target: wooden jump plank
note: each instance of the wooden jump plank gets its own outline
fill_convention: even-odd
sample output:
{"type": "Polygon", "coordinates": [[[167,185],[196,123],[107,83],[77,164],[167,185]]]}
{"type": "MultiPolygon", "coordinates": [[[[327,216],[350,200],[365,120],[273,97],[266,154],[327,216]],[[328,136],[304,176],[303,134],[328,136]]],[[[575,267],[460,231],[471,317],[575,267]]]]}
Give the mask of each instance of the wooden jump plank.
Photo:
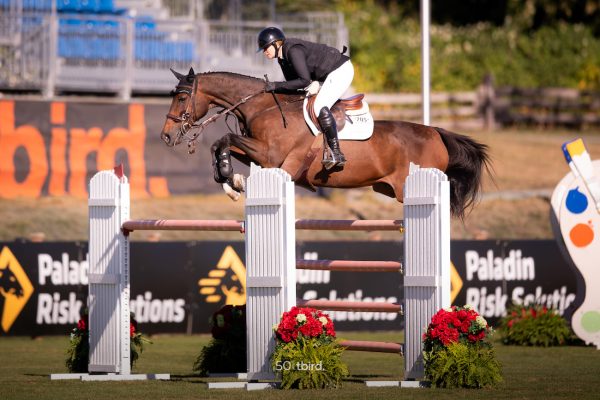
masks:
{"type": "Polygon", "coordinates": [[[122,226],[123,231],[127,233],[137,230],[164,230],[187,231],[235,231],[244,232],[244,225],[243,221],[229,220],[130,220],[123,223],[122,226]]]}
{"type": "Polygon", "coordinates": [[[402,263],[395,261],[365,261],[343,260],[308,260],[300,259],[296,261],[296,268],[306,270],[319,270],[338,271],[361,272],[402,272],[402,263]]]}

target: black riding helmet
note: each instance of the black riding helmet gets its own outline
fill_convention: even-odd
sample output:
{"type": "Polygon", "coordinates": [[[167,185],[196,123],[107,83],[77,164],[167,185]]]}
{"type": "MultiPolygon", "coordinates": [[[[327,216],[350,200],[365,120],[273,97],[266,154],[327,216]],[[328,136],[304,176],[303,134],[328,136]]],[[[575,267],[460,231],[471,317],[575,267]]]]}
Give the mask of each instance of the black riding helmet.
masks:
{"type": "Polygon", "coordinates": [[[283,32],[279,28],[273,27],[267,27],[260,32],[258,36],[258,47],[257,52],[263,51],[269,46],[280,40],[282,41],[285,40],[285,36],[283,32]]]}

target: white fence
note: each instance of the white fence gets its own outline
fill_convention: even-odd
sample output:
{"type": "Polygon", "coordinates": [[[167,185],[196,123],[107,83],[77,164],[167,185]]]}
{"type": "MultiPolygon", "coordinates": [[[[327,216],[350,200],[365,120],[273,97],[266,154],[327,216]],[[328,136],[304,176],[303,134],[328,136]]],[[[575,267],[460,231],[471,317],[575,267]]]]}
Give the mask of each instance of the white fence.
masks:
{"type": "MultiPolygon", "coordinates": [[[[198,72],[222,70],[260,77],[267,73],[272,80],[283,79],[279,66],[256,51],[256,38],[259,31],[267,25],[280,25],[288,35],[319,41],[340,48],[348,43],[348,35],[341,13],[310,13],[291,16],[276,16],[277,20],[213,20],[195,16],[193,11],[185,17],[166,14],[137,14],[134,9],[126,9],[122,12],[104,13],[72,9],[57,10],[49,0],[32,0],[26,3],[19,0],[5,4],[0,1],[0,91],[38,91],[49,97],[62,93],[73,92],[112,94],[128,100],[132,94],[168,94],[176,82],[168,68],[186,72],[191,66],[198,72]]],[[[182,6],[185,11],[193,2],[173,2],[174,7],[182,6]]],[[[140,2],[131,2],[132,7],[140,2]]]]}
{"type": "MultiPolygon", "coordinates": [[[[295,219],[294,185],[287,173],[279,169],[263,169],[253,166],[247,182],[245,230],[246,234],[248,365],[248,378],[253,381],[274,378],[269,359],[275,344],[272,326],[279,322],[282,313],[297,304],[296,289],[295,229],[300,225],[304,229],[323,229],[311,227],[315,221],[295,219]]],[[[129,332],[123,328],[129,324],[129,245],[126,235],[133,230],[195,229],[202,230],[238,230],[242,224],[236,221],[175,221],[155,220],[125,221],[129,214],[129,192],[127,179],[110,171],[103,171],[94,176],[90,183],[90,326],[93,331],[90,335],[90,372],[114,372],[126,378],[130,372],[128,354],[129,332]]],[[[438,170],[421,168],[413,165],[405,185],[404,293],[404,305],[385,304],[382,309],[388,312],[397,312],[403,308],[406,318],[406,335],[404,349],[406,379],[421,379],[423,375],[421,335],[434,313],[450,304],[449,254],[450,239],[449,184],[446,176],[438,170]]],[[[384,225],[373,221],[339,221],[316,220],[333,228],[341,222],[345,226],[354,225],[353,230],[372,230],[384,225]]],[[[307,305],[327,310],[328,302],[308,301],[307,305]]],[[[353,303],[334,306],[368,311],[365,307],[353,303]]],[[[395,225],[387,223],[386,228],[398,229],[395,225]]],[[[376,304],[366,304],[372,308],[376,304]]]]}

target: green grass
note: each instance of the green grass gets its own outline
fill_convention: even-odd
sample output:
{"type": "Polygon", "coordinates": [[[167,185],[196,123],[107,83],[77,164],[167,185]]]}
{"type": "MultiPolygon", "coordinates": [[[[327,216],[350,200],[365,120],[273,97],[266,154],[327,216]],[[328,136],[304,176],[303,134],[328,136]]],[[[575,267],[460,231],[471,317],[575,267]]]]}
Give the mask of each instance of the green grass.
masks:
{"type": "MultiPolygon", "coordinates": [[[[264,400],[285,398],[286,400],[315,398],[340,399],[358,398],[375,399],[520,399],[597,399],[600,392],[600,351],[590,347],[569,347],[541,348],[505,346],[496,341],[497,354],[503,365],[504,382],[496,389],[468,390],[378,388],[365,388],[362,379],[400,379],[403,371],[403,359],[395,355],[371,353],[346,352],[344,358],[352,374],[340,389],[323,391],[289,391],[273,390],[249,392],[240,389],[230,390],[207,390],[208,379],[195,376],[191,369],[199,350],[209,340],[208,336],[157,335],[152,338],[154,343],[148,346],[134,369],[134,373],[171,373],[171,381],[108,382],[54,381],[49,380],[49,374],[65,372],[64,360],[68,337],[45,337],[34,339],[19,337],[3,337],[0,341],[0,400],[19,399],[145,399],[259,399],[264,400]]],[[[343,338],[395,341],[401,340],[401,335],[393,332],[374,333],[340,333],[343,338]]]]}

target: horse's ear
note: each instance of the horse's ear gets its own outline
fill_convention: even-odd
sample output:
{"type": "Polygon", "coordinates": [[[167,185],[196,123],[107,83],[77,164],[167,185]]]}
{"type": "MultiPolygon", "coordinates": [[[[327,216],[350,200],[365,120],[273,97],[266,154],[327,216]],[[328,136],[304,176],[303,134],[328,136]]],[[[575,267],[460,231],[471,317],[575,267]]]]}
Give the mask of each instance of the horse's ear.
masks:
{"type": "Polygon", "coordinates": [[[178,80],[181,80],[186,77],[186,76],[182,74],[177,72],[171,68],[170,69],[170,70],[175,76],[178,80]]]}
{"type": "Polygon", "coordinates": [[[188,76],[195,76],[195,71],[194,73],[193,67],[190,67],[190,69],[188,73],[188,76]]]}

